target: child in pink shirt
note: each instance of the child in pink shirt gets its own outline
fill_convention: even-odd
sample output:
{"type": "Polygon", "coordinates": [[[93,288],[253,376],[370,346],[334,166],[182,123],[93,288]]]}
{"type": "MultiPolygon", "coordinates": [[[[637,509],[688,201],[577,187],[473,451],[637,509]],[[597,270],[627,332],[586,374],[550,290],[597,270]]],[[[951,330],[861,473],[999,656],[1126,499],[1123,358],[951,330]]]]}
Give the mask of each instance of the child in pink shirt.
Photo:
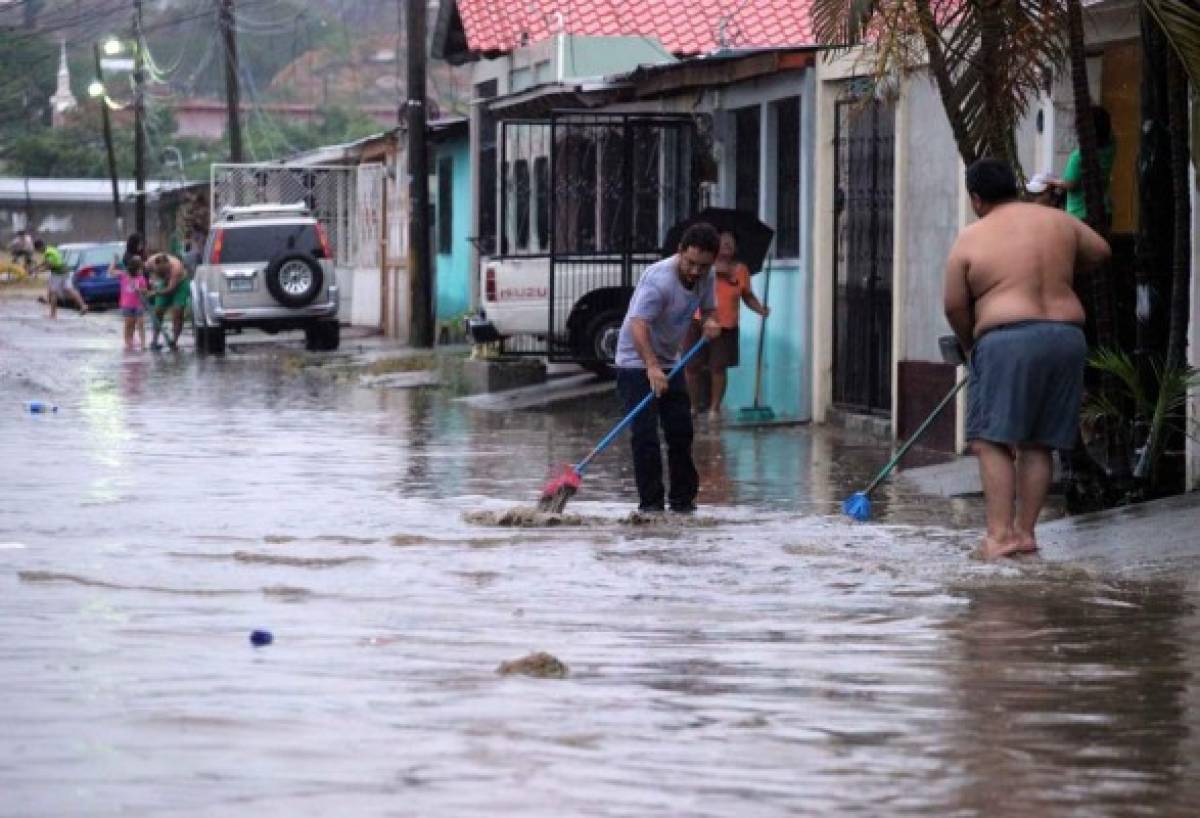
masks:
{"type": "Polygon", "coordinates": [[[120,289],[118,305],[124,320],[124,337],[126,349],[132,349],[134,332],[137,332],[139,349],[145,347],[145,331],[143,319],[144,307],[143,299],[148,287],[141,258],[137,256],[130,256],[127,263],[127,270],[118,270],[115,260],[109,271],[110,275],[117,274],[120,282],[120,289]]]}

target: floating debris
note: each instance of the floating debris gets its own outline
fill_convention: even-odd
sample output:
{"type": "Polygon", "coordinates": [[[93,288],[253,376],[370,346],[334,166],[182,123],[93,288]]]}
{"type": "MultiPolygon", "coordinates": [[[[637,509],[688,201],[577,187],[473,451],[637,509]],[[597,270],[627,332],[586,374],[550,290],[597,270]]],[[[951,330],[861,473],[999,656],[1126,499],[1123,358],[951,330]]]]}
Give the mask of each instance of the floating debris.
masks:
{"type": "Polygon", "coordinates": [[[497,669],[497,673],[501,675],[524,675],[539,678],[565,678],[568,673],[568,667],[553,655],[543,652],[535,652],[519,659],[502,662],[497,669]]]}

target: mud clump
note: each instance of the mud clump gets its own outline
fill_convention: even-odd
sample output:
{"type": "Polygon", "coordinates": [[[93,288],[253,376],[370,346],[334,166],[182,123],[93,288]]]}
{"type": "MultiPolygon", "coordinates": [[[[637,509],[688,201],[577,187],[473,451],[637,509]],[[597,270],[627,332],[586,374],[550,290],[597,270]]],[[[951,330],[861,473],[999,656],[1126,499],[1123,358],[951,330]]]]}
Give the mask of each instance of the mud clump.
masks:
{"type": "Polygon", "coordinates": [[[284,602],[301,602],[313,597],[313,592],[306,588],[283,585],[264,586],[261,590],[262,595],[268,598],[277,599],[284,602]]]}
{"type": "Polygon", "coordinates": [[[465,512],[462,516],[465,523],[485,527],[535,528],[571,527],[576,528],[606,528],[614,526],[673,529],[688,528],[711,528],[721,524],[717,518],[670,513],[646,513],[635,511],[624,517],[607,517],[566,513],[548,513],[529,506],[518,506],[502,511],[477,511],[465,512]]]}
{"type": "Polygon", "coordinates": [[[518,659],[502,662],[497,669],[497,673],[502,676],[515,675],[523,675],[538,678],[550,678],[561,679],[566,677],[569,671],[567,666],[553,655],[543,652],[537,652],[518,659]]]}
{"type": "Polygon", "coordinates": [[[581,515],[565,513],[557,514],[542,512],[533,507],[519,506],[503,511],[478,511],[464,513],[463,518],[468,524],[491,527],[537,528],[560,527],[578,527],[586,525],[598,525],[609,522],[598,518],[588,518],[581,515]]]}

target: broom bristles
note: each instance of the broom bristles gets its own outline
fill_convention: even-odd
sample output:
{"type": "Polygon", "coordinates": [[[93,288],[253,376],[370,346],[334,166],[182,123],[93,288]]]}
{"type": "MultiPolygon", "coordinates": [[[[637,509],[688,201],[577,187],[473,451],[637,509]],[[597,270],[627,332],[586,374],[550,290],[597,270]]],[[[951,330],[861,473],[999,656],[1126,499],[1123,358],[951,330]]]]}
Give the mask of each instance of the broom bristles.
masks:
{"type": "Polygon", "coordinates": [[[578,490],[581,483],[581,477],[572,466],[566,466],[562,473],[547,483],[538,502],[538,510],[547,513],[560,513],[564,510],[567,503],[578,490]]]}

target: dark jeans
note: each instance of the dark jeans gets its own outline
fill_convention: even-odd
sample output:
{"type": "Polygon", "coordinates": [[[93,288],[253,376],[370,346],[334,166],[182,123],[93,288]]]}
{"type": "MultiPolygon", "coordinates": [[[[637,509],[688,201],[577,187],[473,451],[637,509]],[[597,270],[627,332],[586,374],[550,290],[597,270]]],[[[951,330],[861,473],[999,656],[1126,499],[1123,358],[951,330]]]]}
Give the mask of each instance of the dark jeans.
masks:
{"type": "MultiPolygon", "coordinates": [[[[680,373],[670,380],[668,391],[650,403],[631,423],[634,470],[641,511],[663,510],[664,506],[664,488],[662,478],[662,463],[658,429],[660,423],[666,443],[670,485],[669,502],[673,510],[688,510],[693,507],[698,490],[699,478],[691,456],[693,434],[690,401],[684,377],[680,373]]],[[[617,388],[627,415],[651,389],[644,369],[617,368],[617,388]]]]}

